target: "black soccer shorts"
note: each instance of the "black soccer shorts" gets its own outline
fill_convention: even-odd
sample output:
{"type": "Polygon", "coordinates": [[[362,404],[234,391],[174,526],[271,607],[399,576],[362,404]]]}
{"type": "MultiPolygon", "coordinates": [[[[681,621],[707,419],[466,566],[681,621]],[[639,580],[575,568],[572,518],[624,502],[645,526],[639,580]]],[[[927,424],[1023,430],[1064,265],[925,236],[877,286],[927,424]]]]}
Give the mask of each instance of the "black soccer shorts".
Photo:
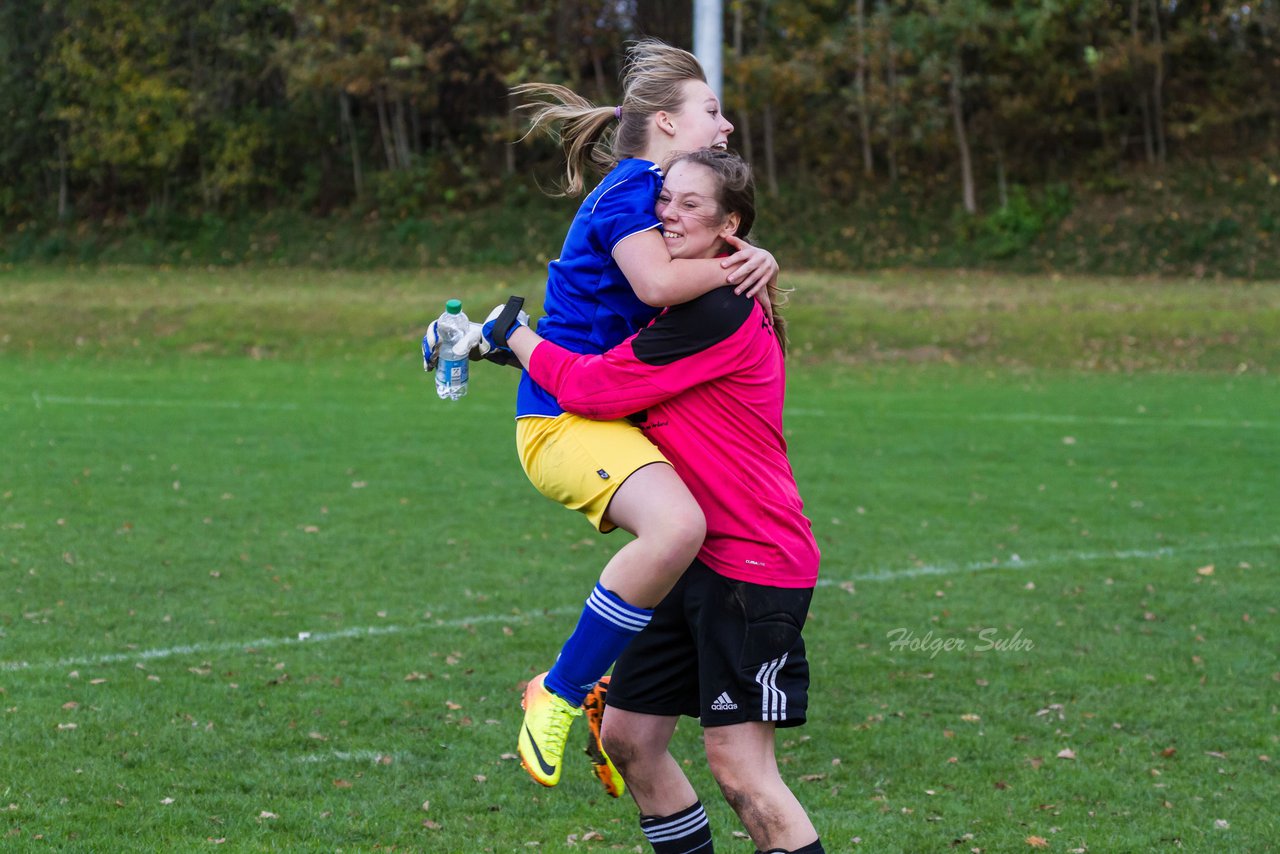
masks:
{"type": "Polygon", "coordinates": [[[606,705],[638,713],[666,716],[683,715],[699,718],[704,728],[753,721],[770,721],[783,728],[805,723],[809,669],[801,634],[813,592],[812,588],[783,588],[766,586],[725,578],[696,560],[655,610],[651,622],[628,646],[613,668],[606,705]]]}

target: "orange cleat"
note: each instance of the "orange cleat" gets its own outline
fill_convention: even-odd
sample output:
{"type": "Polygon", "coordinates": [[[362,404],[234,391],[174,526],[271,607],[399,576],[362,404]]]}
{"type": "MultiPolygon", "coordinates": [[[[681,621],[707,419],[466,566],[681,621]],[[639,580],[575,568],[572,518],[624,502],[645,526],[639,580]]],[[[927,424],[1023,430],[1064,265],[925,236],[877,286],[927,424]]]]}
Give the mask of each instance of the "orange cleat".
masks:
{"type": "Polygon", "coordinates": [[[588,739],[585,751],[590,758],[596,775],[609,795],[615,798],[621,797],[625,792],[625,782],[603,748],[601,737],[602,721],[606,704],[609,676],[603,676],[584,699],[583,708],[588,726],[588,739]]]}

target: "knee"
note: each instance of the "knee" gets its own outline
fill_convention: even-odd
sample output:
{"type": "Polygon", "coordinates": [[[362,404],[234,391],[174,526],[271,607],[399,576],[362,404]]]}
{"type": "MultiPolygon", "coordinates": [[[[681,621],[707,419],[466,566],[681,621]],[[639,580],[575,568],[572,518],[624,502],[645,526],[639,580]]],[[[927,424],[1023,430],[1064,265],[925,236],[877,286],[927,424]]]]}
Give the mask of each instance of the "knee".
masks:
{"type": "Polygon", "coordinates": [[[625,778],[627,774],[627,767],[634,764],[639,751],[639,747],[629,731],[622,727],[610,726],[609,717],[606,713],[602,726],[601,735],[601,744],[616,768],[625,778]]]}
{"type": "Polygon", "coordinates": [[[695,552],[701,545],[706,533],[706,519],[701,507],[682,481],[677,480],[651,498],[656,499],[650,503],[651,523],[656,523],[654,529],[669,542],[691,547],[695,552]]]}
{"type": "Polygon", "coordinates": [[[706,520],[700,508],[695,503],[688,509],[674,505],[652,520],[652,525],[637,534],[648,543],[656,566],[664,568],[672,582],[683,574],[701,549],[706,535],[706,520]]]}
{"type": "Polygon", "coordinates": [[[695,502],[691,508],[683,508],[673,514],[664,532],[674,548],[688,555],[690,562],[702,547],[706,534],[706,519],[700,507],[695,502]]]}
{"type": "Polygon", "coordinates": [[[739,807],[750,809],[752,805],[772,800],[781,782],[775,764],[762,753],[750,749],[732,740],[721,740],[716,728],[707,729],[704,745],[710,771],[727,800],[737,811],[739,807]]]}
{"type": "Polygon", "coordinates": [[[744,769],[731,753],[713,749],[709,743],[707,749],[708,764],[713,776],[725,797],[736,810],[739,803],[745,804],[750,800],[754,789],[760,781],[758,769],[744,769]]]}

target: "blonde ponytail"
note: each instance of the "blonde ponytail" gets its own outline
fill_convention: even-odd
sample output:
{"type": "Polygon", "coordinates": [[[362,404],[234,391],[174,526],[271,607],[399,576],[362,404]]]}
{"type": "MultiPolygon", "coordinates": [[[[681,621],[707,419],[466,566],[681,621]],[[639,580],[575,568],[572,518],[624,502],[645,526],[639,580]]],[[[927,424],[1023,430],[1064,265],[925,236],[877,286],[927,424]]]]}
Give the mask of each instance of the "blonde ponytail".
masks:
{"type": "Polygon", "coordinates": [[[589,166],[603,174],[615,166],[619,159],[611,153],[615,108],[597,106],[566,87],[547,83],[528,83],[512,88],[512,94],[527,101],[516,109],[530,111],[530,127],[522,139],[538,130],[558,138],[565,150],[567,181],[562,195],[581,196],[586,184],[585,172],[589,166]]]}

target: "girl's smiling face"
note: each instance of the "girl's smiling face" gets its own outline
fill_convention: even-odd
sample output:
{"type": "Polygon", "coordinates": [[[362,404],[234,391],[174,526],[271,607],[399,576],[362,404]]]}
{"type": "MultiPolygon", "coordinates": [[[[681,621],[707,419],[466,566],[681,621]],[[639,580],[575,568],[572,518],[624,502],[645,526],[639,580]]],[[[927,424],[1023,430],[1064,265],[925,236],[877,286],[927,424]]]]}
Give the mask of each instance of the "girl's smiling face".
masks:
{"type": "Polygon", "coordinates": [[[700,80],[688,80],[683,85],[683,96],[679,112],[671,115],[676,124],[671,146],[676,151],[706,148],[726,149],[729,136],[735,128],[721,112],[720,101],[708,84],[700,80]]]}
{"type": "Polygon", "coordinates": [[[666,245],[672,258],[714,258],[724,246],[723,238],[736,232],[740,217],[735,213],[725,215],[719,201],[719,188],[715,173],[705,166],[679,160],[667,173],[654,211],[661,222],[666,245]]]}

